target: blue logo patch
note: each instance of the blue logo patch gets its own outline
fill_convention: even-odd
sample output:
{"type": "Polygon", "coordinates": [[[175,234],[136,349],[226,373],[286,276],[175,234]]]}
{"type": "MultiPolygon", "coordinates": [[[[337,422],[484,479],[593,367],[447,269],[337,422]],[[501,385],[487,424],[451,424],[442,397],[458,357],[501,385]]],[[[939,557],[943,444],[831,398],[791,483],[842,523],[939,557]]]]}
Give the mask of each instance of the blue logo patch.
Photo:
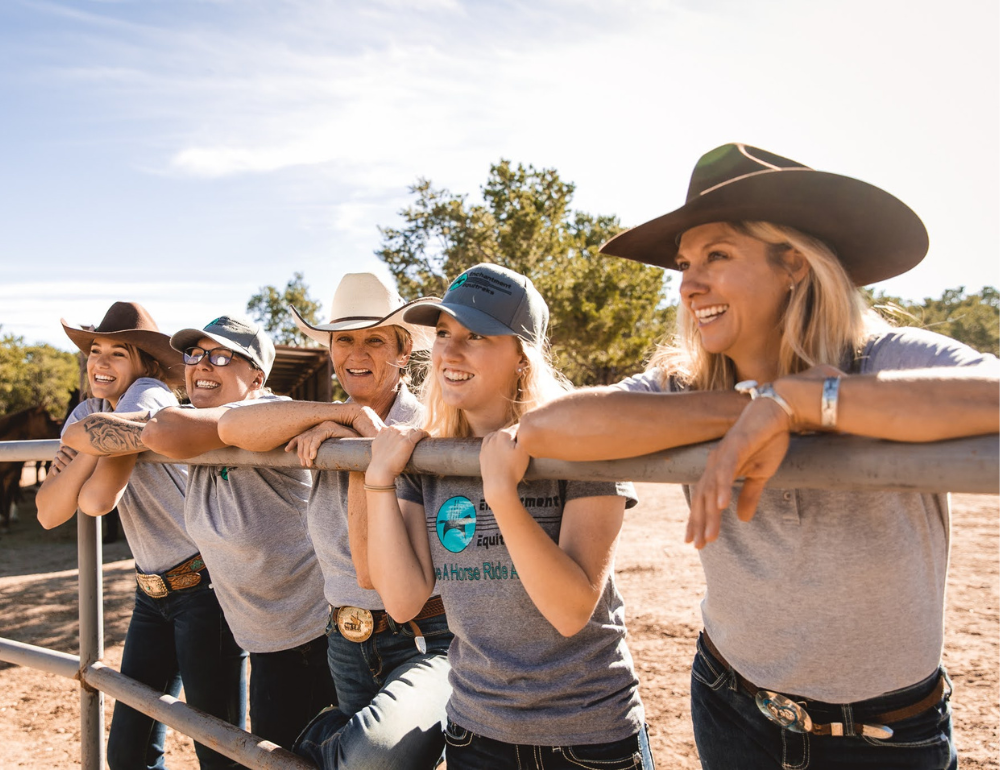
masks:
{"type": "Polygon", "coordinates": [[[457,278],[449,288],[448,291],[454,290],[462,286],[468,279],[468,273],[464,273],[457,278]]]}
{"type": "Polygon", "coordinates": [[[464,550],[470,543],[474,535],[476,527],[476,508],[470,500],[461,496],[455,496],[443,503],[438,512],[436,519],[436,530],[441,544],[449,551],[453,553],[458,553],[464,550]]]}

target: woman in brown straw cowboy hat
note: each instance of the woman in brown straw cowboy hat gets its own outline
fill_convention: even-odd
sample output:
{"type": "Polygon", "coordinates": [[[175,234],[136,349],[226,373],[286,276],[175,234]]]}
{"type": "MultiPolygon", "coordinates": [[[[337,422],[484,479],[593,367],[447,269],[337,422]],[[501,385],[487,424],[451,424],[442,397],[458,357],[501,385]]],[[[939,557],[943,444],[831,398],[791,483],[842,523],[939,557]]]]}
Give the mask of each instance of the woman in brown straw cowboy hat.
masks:
{"type": "Polygon", "coordinates": [[[704,625],[692,671],[692,719],[704,768],[950,768],[957,762],[951,736],[949,678],[940,666],[949,530],[948,495],[765,488],[787,449],[790,432],[840,432],[901,441],[921,442],[997,432],[997,359],[922,329],[891,329],[870,312],[856,287],[906,272],[923,258],[929,245],[922,221],[897,198],[860,180],[818,171],[758,148],[734,144],[716,148],[698,161],[684,207],[612,238],[601,252],[681,271],[677,339],[659,349],[646,372],[613,387],[577,393],[525,416],[519,438],[532,455],[580,460],[625,457],[723,437],[698,484],[685,489],[692,507],[686,539],[699,548],[708,586],[702,605],[704,625]]]}
{"type": "MultiPolygon", "coordinates": [[[[67,335],[86,354],[90,398],[80,404],[66,421],[61,448],[37,498],[39,520],[47,529],[63,523],[78,509],[91,516],[101,516],[118,506],[126,536],[136,561],[137,581],[134,611],[127,631],[121,672],[161,692],[176,696],[183,684],[188,703],[235,724],[243,725],[243,655],[228,628],[197,548],[185,529],[183,508],[187,466],[136,462],[137,453],[145,449],[138,438],[143,422],[158,410],[179,403],[167,384],[181,382],[181,359],[144,308],[136,303],[116,302],[94,330],[62,323],[67,335]]],[[[112,718],[107,757],[110,768],[164,768],[164,725],[118,701],[112,718]]],[[[202,768],[235,767],[234,762],[196,743],[196,749],[202,768]]]]}
{"type": "MultiPolygon", "coordinates": [[[[300,738],[295,749],[324,767],[380,770],[433,768],[442,754],[444,707],[449,695],[447,650],[452,637],[437,595],[429,599],[415,622],[426,648],[421,649],[412,626],[390,619],[368,576],[365,520],[356,505],[349,510],[350,493],[365,494],[346,472],[312,470],[313,485],[307,509],[307,525],[324,577],[326,599],[331,609],[327,643],[330,672],[336,685],[338,705],[319,714],[300,738]]],[[[420,404],[407,387],[404,372],[412,352],[426,350],[432,340],[428,330],[402,321],[405,304],[397,292],[372,273],[345,274],[335,291],[330,323],[311,325],[295,313],[297,325],[303,333],[328,347],[338,381],[350,397],[348,403],[276,402],[228,412],[220,422],[219,431],[224,441],[259,452],[282,446],[297,453],[305,467],[312,466],[321,443],[329,438],[375,434],[382,425],[418,420],[420,404]]]]}

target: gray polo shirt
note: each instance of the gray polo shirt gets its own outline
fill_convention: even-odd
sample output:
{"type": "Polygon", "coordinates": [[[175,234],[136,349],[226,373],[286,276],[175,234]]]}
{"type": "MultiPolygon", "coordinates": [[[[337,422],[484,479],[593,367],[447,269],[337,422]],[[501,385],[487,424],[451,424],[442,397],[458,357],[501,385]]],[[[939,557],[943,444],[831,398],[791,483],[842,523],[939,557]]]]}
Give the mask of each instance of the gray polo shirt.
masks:
{"type": "MultiPolygon", "coordinates": [[[[765,488],[755,516],[750,522],[737,521],[734,502],[723,514],[720,538],[700,551],[707,587],[701,608],[705,627],[721,653],[738,672],[757,685],[776,691],[834,703],[859,701],[912,685],[933,673],[939,664],[943,645],[943,608],[949,552],[949,495],[889,492],[857,492],[765,488]]],[[[873,337],[856,366],[859,374],[943,366],[997,366],[997,360],[948,338],[919,329],[901,328],[873,337]]],[[[618,387],[635,391],[661,392],[658,373],[647,372],[619,383],[618,387]]]]}
{"type": "MultiPolygon", "coordinates": [[[[454,638],[449,651],[451,695],[447,708],[449,718],[462,727],[489,738],[510,743],[545,745],[595,744],[622,740],[638,733],[644,720],[632,658],[626,645],[624,602],[610,574],[591,620],[573,637],[565,638],[540,613],[524,589],[496,521],[483,496],[481,478],[403,476],[397,484],[399,498],[423,505],[437,582],[454,638]]],[[[543,481],[521,482],[517,490],[526,509],[552,540],[558,541],[565,502],[582,497],[624,496],[628,508],[637,503],[631,483],[543,481]]]]}
{"type": "MultiPolygon", "coordinates": [[[[186,528],[198,546],[210,572],[215,591],[236,641],[246,650],[259,653],[287,650],[323,635],[328,614],[320,569],[306,528],[305,511],[310,489],[309,473],[301,469],[210,466],[191,466],[185,508],[186,528]]],[[[289,400],[285,397],[267,396],[226,405],[233,408],[271,400],[289,400]]]]}
{"type": "MultiPolygon", "coordinates": [[[[324,577],[326,599],[331,606],[354,606],[372,610],[383,610],[384,605],[380,596],[375,590],[365,589],[359,586],[350,551],[347,519],[349,474],[345,472],[320,470],[312,472],[312,490],[307,507],[307,520],[310,533],[324,577]]],[[[386,418],[386,424],[419,424],[422,409],[417,399],[403,384],[386,418]]]]}
{"type": "MultiPolygon", "coordinates": [[[[123,529],[138,568],[147,573],[163,572],[185,561],[197,553],[198,548],[187,533],[184,522],[184,497],[187,480],[187,466],[155,463],[136,463],[124,493],[118,504],[118,510],[123,529]]],[[[120,398],[115,411],[105,399],[90,398],[80,403],[66,421],[63,430],[91,414],[116,411],[122,414],[148,411],[152,417],[159,409],[179,404],[173,392],[160,380],[144,377],[136,380],[120,398]]]]}

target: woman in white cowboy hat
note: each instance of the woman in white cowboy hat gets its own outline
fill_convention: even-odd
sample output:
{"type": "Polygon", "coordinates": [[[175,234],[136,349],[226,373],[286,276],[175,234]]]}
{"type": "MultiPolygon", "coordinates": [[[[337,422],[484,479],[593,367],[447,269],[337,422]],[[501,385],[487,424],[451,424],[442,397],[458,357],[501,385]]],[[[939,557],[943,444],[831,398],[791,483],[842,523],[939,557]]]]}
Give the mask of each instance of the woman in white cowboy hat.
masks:
{"type": "MultiPolygon", "coordinates": [[[[81,403],[67,419],[60,450],[37,498],[39,520],[47,529],[63,523],[78,509],[91,516],[101,516],[118,507],[126,537],[136,561],[137,581],[134,610],[126,636],[121,669],[126,675],[161,692],[176,696],[182,684],[189,704],[240,726],[244,725],[244,656],[228,627],[195,542],[187,532],[184,520],[184,498],[187,466],[135,462],[137,454],[145,449],[139,440],[143,422],[159,410],[179,403],[167,384],[181,383],[181,360],[142,305],[117,301],[94,330],[62,323],[67,335],[86,354],[90,398],[81,403]]],[[[118,701],[111,724],[107,755],[110,768],[164,768],[164,725],[118,701]]],[[[196,743],[196,752],[203,768],[237,767],[236,763],[196,743]]]]}
{"type": "Polygon", "coordinates": [[[686,539],[699,548],[708,586],[702,606],[705,629],[698,643],[692,677],[692,714],[697,744],[704,768],[954,768],[947,675],[940,667],[949,530],[948,495],[765,489],[795,431],[836,431],[902,441],[928,441],[997,432],[997,360],[944,337],[917,329],[891,329],[869,312],[857,287],[913,268],[927,253],[927,234],[919,218],[897,198],[860,180],[818,171],[757,148],[732,143],[704,155],[696,166],[684,207],[615,237],[601,248],[605,253],[677,269],[682,273],[677,340],[657,351],[647,372],[612,388],[581,392],[524,417],[520,438],[533,456],[593,459],[631,456],[725,436],[697,486],[685,488],[692,506],[686,539]],[[732,488],[738,476],[746,477],[734,502],[732,488]]]}
{"type": "MultiPolygon", "coordinates": [[[[449,696],[447,651],[452,637],[438,597],[429,597],[412,624],[398,623],[386,614],[381,597],[372,589],[367,570],[366,523],[362,507],[348,505],[355,486],[347,472],[315,470],[307,512],[308,529],[324,576],[326,600],[329,604],[328,662],[337,690],[337,707],[321,712],[298,740],[296,750],[326,768],[433,768],[443,749],[444,704],[449,696]]],[[[428,349],[431,336],[426,329],[403,321],[402,312],[407,306],[394,290],[372,273],[345,274],[335,292],[330,323],[313,326],[296,314],[297,325],[307,335],[328,347],[338,381],[350,397],[347,403],[286,402],[261,404],[250,409],[230,411],[220,422],[219,433],[227,443],[261,452],[287,444],[286,451],[296,451],[305,467],[312,466],[321,443],[329,438],[375,434],[383,425],[419,420],[419,404],[407,387],[404,375],[411,353],[428,349]]]]}
{"type": "MultiPolygon", "coordinates": [[[[188,532],[200,548],[236,641],[250,653],[249,703],[252,732],[287,748],[314,713],[335,697],[325,658],[325,608],[322,577],[305,525],[305,509],[310,489],[309,475],[300,469],[191,465],[186,493],[185,520],[188,532]]],[[[184,459],[226,446],[217,429],[223,415],[266,401],[289,400],[270,393],[265,384],[275,358],[274,345],[261,326],[241,316],[222,315],[201,328],[184,329],[171,336],[171,345],[183,354],[189,405],[161,410],[146,425],[140,436],[145,446],[168,457],[184,459]]]]}
{"type": "Polygon", "coordinates": [[[566,391],[569,385],[548,364],[545,354],[548,308],[528,278],[498,265],[478,264],[457,277],[441,301],[420,301],[403,315],[406,321],[434,327],[436,335],[422,397],[428,414],[423,429],[393,426],[381,431],[372,444],[372,460],[365,475],[369,522],[369,560],[373,581],[394,618],[414,616],[429,594],[440,591],[455,637],[450,653],[453,693],[448,704],[446,760],[450,770],[490,768],[652,768],[636,674],[625,640],[624,606],[613,577],[614,554],[625,510],[636,502],[631,483],[523,479],[529,458],[515,438],[521,413],[566,391]],[[429,435],[444,438],[481,438],[482,478],[401,475],[416,443],[429,435]]]}

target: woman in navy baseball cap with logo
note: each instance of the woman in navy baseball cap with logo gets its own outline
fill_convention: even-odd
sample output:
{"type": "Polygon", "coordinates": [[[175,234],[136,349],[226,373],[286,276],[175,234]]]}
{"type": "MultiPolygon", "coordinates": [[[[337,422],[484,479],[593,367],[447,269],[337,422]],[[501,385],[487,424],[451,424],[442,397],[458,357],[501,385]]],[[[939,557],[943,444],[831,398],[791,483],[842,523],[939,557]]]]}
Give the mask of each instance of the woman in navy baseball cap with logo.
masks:
{"type": "Polygon", "coordinates": [[[403,314],[406,322],[435,327],[436,336],[421,396],[427,413],[423,428],[389,426],[374,439],[372,460],[365,475],[369,524],[369,568],[388,612],[400,622],[415,616],[434,590],[440,592],[454,637],[450,650],[452,695],[447,707],[446,758],[450,770],[498,768],[652,767],[636,675],[625,641],[624,607],[612,575],[615,549],[625,509],[636,502],[631,484],[523,479],[529,457],[517,443],[517,423],[522,413],[568,391],[568,384],[548,364],[545,354],[548,308],[528,278],[498,265],[478,264],[457,277],[442,300],[416,302],[403,314]],[[482,478],[401,475],[416,444],[426,437],[481,438],[482,478]]]}

